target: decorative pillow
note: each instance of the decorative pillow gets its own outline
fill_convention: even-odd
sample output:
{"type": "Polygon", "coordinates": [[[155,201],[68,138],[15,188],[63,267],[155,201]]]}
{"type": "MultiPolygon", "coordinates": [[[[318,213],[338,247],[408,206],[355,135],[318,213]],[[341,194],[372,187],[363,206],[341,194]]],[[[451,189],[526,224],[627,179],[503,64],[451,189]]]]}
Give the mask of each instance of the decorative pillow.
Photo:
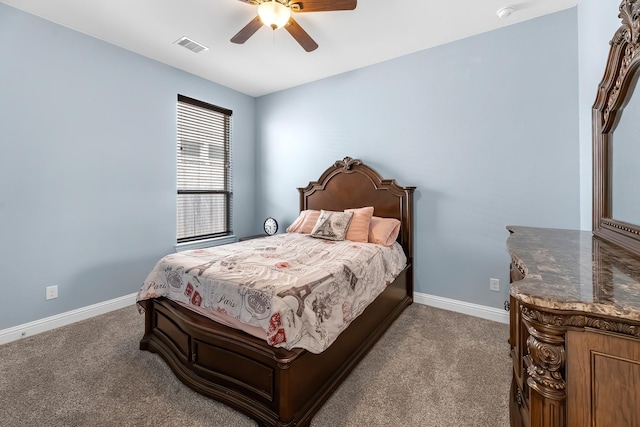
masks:
{"type": "Polygon", "coordinates": [[[321,210],[319,217],[311,233],[312,237],[320,238],[330,240],[345,240],[347,230],[353,216],[353,212],[338,212],[321,210]]]}
{"type": "Polygon", "coordinates": [[[383,218],[374,216],[371,218],[368,237],[368,242],[379,244],[386,246],[391,246],[396,240],[399,233],[401,223],[398,219],[392,218],[383,218]]]}
{"type": "Polygon", "coordinates": [[[368,235],[371,218],[373,216],[374,208],[372,207],[362,207],[364,208],[352,209],[347,209],[343,212],[353,212],[353,216],[347,231],[346,240],[357,242],[368,243],[368,235]]]}
{"type": "Polygon", "coordinates": [[[289,233],[295,233],[310,234],[317,221],[320,214],[320,210],[304,210],[300,212],[298,218],[285,230],[289,233]]]}

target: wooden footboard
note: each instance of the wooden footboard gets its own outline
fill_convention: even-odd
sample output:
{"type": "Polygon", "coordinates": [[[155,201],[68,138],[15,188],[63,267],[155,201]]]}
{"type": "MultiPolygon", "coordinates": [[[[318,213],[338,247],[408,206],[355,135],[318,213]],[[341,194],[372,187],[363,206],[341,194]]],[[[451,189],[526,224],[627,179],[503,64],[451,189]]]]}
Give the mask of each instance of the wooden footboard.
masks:
{"type": "Polygon", "coordinates": [[[145,334],[140,343],[140,349],[159,354],[182,382],[196,391],[230,406],[254,419],[262,426],[308,426],[313,416],[407,306],[412,303],[412,296],[408,292],[411,268],[410,264],[400,275],[323,353],[315,354],[299,349],[290,351],[269,346],[266,342],[239,331],[217,323],[164,298],[139,302],[145,307],[145,334]]]}

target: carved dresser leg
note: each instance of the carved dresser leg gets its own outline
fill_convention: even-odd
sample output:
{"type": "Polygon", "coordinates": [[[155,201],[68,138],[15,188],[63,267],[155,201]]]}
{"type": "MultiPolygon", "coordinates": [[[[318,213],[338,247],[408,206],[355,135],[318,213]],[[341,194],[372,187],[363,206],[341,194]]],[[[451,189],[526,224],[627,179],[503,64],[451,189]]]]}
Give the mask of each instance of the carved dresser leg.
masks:
{"type": "Polygon", "coordinates": [[[545,420],[543,425],[566,427],[566,390],[565,367],[566,360],[565,341],[565,329],[561,327],[555,327],[551,324],[543,324],[534,320],[541,314],[532,310],[523,310],[523,320],[530,335],[527,341],[528,353],[525,357],[528,376],[527,383],[530,388],[530,403],[531,419],[545,420]]]}

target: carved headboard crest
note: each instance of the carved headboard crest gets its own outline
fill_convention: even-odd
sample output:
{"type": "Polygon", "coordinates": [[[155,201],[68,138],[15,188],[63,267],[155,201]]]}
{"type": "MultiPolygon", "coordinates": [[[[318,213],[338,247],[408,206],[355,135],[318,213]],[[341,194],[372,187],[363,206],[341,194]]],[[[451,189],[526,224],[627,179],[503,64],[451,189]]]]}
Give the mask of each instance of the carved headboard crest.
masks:
{"type": "Polygon", "coordinates": [[[354,159],[350,157],[346,156],[343,160],[338,160],[334,163],[334,167],[338,167],[342,166],[346,172],[352,169],[352,166],[357,165],[361,165],[362,161],[358,159],[354,159]]]}

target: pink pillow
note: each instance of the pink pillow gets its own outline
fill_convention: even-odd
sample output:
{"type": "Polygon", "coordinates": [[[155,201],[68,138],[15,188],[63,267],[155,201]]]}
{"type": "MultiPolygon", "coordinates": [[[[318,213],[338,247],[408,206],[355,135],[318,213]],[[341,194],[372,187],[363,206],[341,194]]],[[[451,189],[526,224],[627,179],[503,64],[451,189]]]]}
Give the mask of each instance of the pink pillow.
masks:
{"type": "Polygon", "coordinates": [[[304,210],[300,212],[298,218],[285,230],[289,233],[295,233],[310,234],[318,219],[320,215],[320,210],[304,210]]]}
{"type": "Polygon", "coordinates": [[[368,242],[379,244],[386,246],[391,246],[396,240],[398,236],[401,224],[399,220],[394,218],[382,218],[373,216],[370,222],[370,226],[368,232],[368,242]]]}
{"type": "Polygon", "coordinates": [[[365,207],[361,208],[344,210],[344,212],[353,212],[353,216],[351,222],[347,231],[346,240],[357,242],[367,243],[369,240],[368,238],[370,222],[373,215],[374,209],[373,207],[365,207]]]}

